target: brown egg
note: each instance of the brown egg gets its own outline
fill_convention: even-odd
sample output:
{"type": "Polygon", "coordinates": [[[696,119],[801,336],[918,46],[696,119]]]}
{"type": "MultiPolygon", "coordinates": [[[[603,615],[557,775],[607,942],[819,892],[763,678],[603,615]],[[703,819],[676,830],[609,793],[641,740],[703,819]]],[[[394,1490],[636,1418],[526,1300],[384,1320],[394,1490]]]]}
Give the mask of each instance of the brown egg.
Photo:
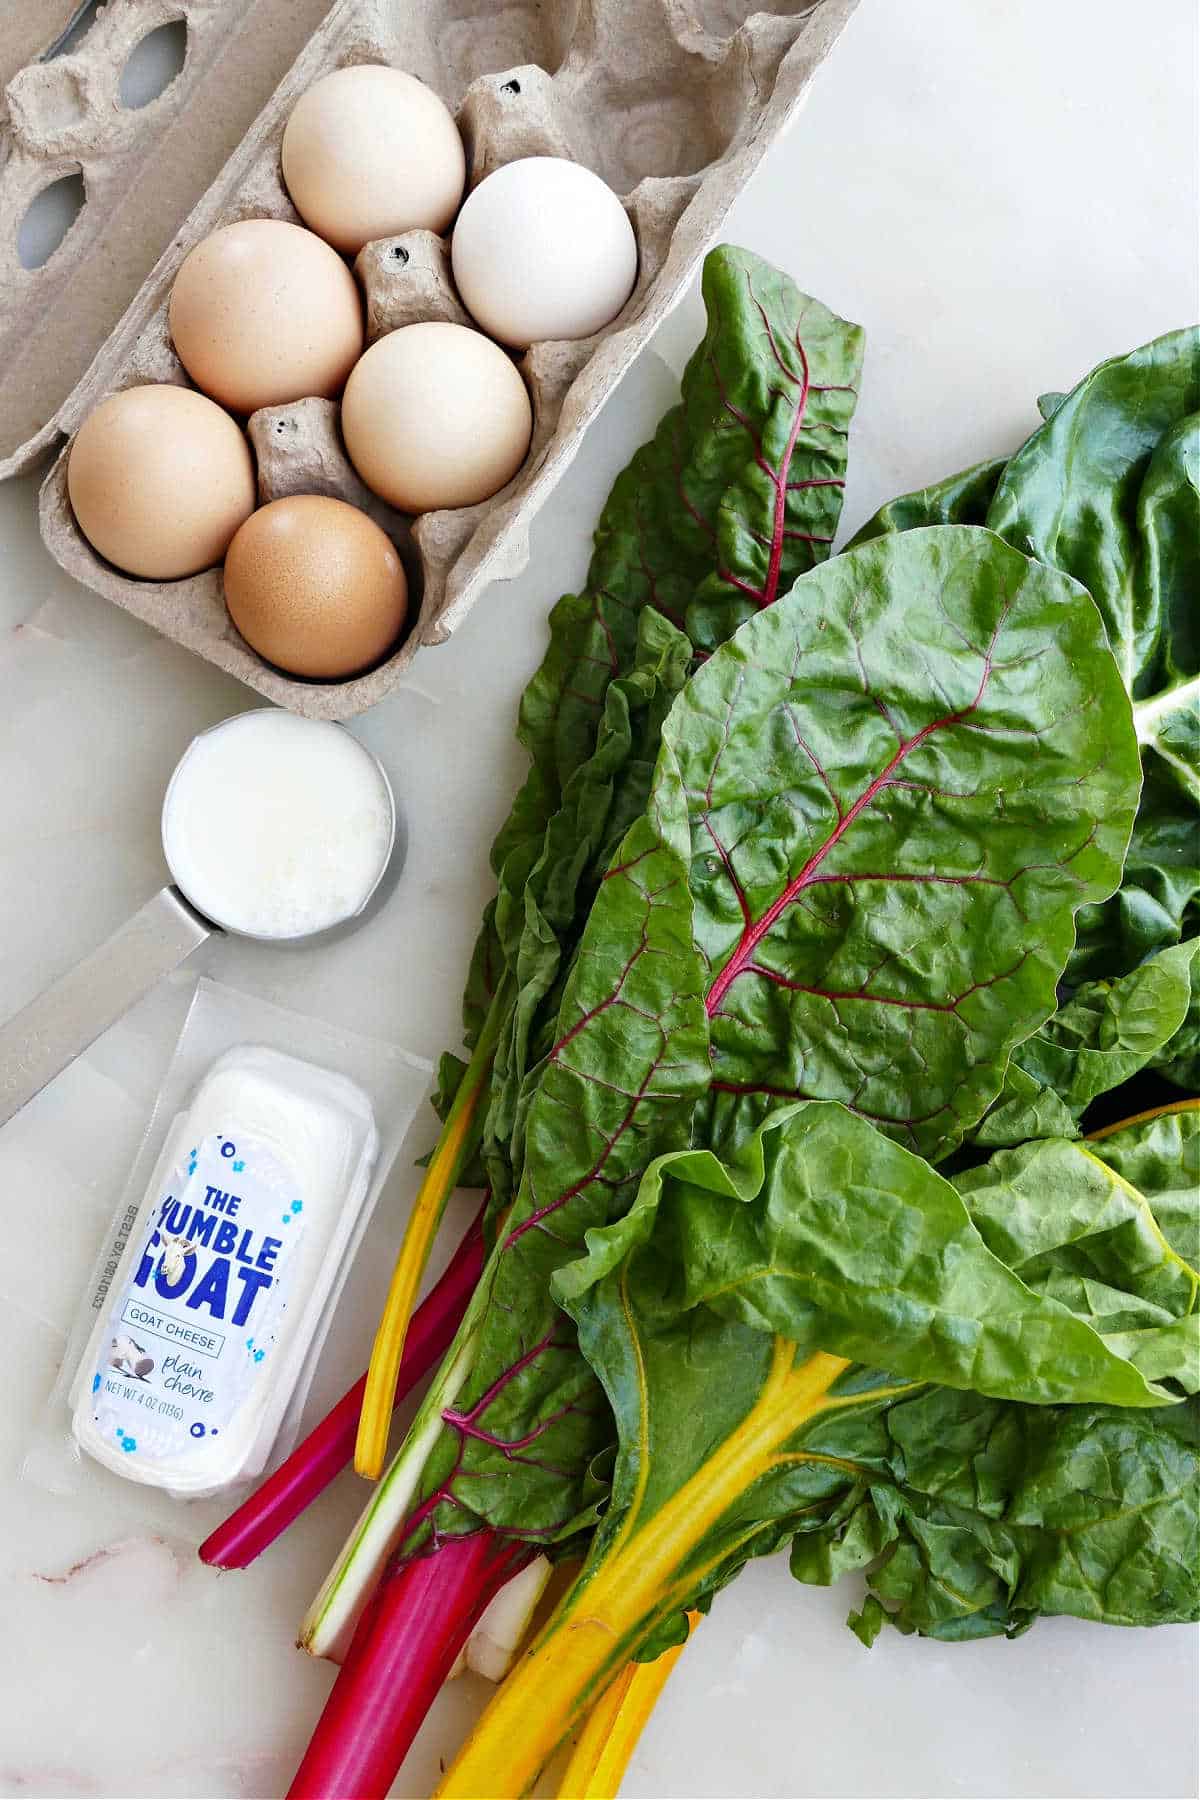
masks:
{"type": "Polygon", "coordinates": [[[252,514],[255,503],[255,477],[251,451],[239,426],[212,401],[190,389],[167,384],[140,385],[109,396],[88,415],[71,445],[67,476],[69,497],[78,525],[95,549],[117,567],[133,575],[166,581],[191,575],[219,563],[239,526],[252,514]]]}
{"type": "Polygon", "coordinates": [[[363,347],[362,304],[353,275],[337,253],[312,232],[283,220],[253,219],[223,227],[196,245],[181,265],[172,290],[169,312],[171,336],[182,363],[198,387],[228,407],[242,413],[311,396],[336,397],[363,347]]]}
{"type": "Polygon", "coordinates": [[[400,558],[384,531],[357,508],[335,498],[296,496],[276,500],[251,515],[231,542],[224,566],[225,598],[230,617],[245,640],[264,659],[292,675],[326,679],[355,675],[380,660],[398,639],[407,613],[407,582],[400,558]]]}

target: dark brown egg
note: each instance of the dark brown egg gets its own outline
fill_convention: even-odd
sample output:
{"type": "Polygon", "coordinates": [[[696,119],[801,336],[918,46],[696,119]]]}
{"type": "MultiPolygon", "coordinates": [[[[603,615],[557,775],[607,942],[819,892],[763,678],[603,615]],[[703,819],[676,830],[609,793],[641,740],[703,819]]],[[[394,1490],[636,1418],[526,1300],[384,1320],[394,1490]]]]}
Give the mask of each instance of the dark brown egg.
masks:
{"type": "Polygon", "coordinates": [[[230,545],[224,565],[225,600],[232,621],[248,644],[263,658],[288,673],[311,678],[342,678],[357,674],[381,660],[400,637],[407,611],[407,584],[402,562],[387,535],[360,510],[335,498],[296,496],[277,500],[259,509],[241,526],[230,545]]]}

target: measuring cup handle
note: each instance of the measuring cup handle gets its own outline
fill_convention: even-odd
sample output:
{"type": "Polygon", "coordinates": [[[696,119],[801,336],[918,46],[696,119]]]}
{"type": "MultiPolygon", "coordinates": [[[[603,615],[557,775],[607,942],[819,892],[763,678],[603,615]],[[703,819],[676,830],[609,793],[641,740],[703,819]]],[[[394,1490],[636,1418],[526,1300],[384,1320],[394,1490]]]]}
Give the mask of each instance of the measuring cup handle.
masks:
{"type": "Polygon", "coordinates": [[[18,1111],[153,986],[211,936],[214,928],[189,906],[177,889],[166,886],[103,943],[0,1028],[0,1127],[18,1111]]]}

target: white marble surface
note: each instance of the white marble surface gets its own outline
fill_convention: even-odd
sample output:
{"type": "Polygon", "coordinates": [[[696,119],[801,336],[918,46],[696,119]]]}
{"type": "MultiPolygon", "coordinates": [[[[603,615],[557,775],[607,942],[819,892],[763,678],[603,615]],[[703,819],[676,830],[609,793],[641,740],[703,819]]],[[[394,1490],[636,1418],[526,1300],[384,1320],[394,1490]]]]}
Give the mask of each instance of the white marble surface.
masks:
{"type": "MultiPolygon", "coordinates": [[[[1196,311],[1194,129],[1195,21],[1182,0],[865,0],[799,123],[737,205],[726,235],[779,261],[808,289],[867,326],[869,349],[845,514],[851,528],[881,499],[1012,444],[1032,425],[1037,392],[1068,385],[1097,360],[1183,322],[1196,311]]],[[[215,1578],[192,1555],[220,1508],[174,1508],[103,1474],[79,1497],[54,1497],[17,1480],[17,1465],[60,1358],[75,1280],[130,1158],[181,996],[166,990],[111,1035],[0,1135],[0,1324],[7,1403],[0,1418],[0,1795],[274,1795],[283,1792],[331,1676],[290,1648],[294,1627],[359,1502],[350,1475],[250,1574],[215,1578]]],[[[1127,1633],[1052,1621],[1018,1642],[944,1648],[887,1636],[868,1655],[840,1624],[852,1596],[796,1589],[779,1562],[754,1567],[722,1599],[677,1672],[632,1764],[624,1792],[644,1796],[1187,1796],[1196,1793],[1196,1638],[1187,1628],[1127,1633]]],[[[409,817],[411,859],[391,906],[357,938],[315,955],[219,944],[203,964],[221,978],[432,1055],[455,1039],[461,973],[487,886],[486,849],[522,769],[511,731],[516,696],[541,652],[548,603],[582,577],[590,528],[612,477],[664,408],[700,321],[694,295],[630,375],[536,529],[528,575],[488,596],[456,640],[420,662],[413,684],[361,722],[361,734],[390,765],[409,817]]],[[[34,480],[0,489],[0,1017],[7,1014],[147,897],[163,878],[155,822],[164,779],[191,734],[252,700],[247,692],[74,585],[51,562],[36,537],[34,480]]],[[[326,1403],[361,1368],[412,1174],[403,1168],[391,1182],[312,1403],[326,1403]]],[[[473,1677],[442,1697],[395,1790],[423,1795],[481,1697],[473,1677]]]]}

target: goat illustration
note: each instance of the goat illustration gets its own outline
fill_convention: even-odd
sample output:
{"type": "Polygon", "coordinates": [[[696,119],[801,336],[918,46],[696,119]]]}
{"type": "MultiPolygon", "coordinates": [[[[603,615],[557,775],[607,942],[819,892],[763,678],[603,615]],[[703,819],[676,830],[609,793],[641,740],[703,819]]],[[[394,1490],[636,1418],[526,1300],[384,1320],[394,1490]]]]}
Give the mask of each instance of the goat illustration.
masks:
{"type": "Polygon", "coordinates": [[[182,1235],[164,1238],[157,1271],[170,1283],[178,1282],[183,1275],[187,1260],[196,1256],[195,1245],[182,1235]]]}
{"type": "Polygon", "coordinates": [[[143,1347],[129,1335],[113,1338],[111,1343],[110,1366],[122,1373],[144,1381],[155,1367],[154,1359],[148,1355],[143,1347]]]}

